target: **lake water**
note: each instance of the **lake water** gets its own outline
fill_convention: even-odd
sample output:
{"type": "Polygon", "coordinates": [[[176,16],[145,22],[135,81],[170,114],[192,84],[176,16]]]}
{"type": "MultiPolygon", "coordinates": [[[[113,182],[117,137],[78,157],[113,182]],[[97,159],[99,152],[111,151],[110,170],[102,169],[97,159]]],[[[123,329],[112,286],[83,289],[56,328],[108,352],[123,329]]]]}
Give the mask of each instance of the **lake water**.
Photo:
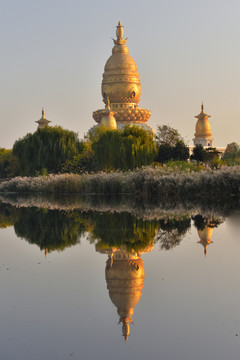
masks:
{"type": "Polygon", "coordinates": [[[129,359],[198,360],[202,359],[239,360],[240,343],[240,217],[238,212],[226,214],[188,210],[174,211],[144,211],[135,207],[136,212],[113,208],[77,208],[51,205],[38,201],[35,207],[31,202],[17,200],[0,202],[0,318],[1,360],[84,359],[129,359]]]}

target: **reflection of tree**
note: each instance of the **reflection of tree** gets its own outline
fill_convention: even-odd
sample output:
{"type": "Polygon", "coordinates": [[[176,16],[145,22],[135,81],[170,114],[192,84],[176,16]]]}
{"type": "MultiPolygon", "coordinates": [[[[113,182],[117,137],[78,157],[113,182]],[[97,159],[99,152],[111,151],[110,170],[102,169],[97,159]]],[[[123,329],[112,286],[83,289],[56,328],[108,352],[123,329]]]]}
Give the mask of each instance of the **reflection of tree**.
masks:
{"type": "MultiPolygon", "coordinates": [[[[137,252],[159,241],[160,249],[168,250],[180,244],[186,233],[190,227],[191,221],[190,217],[174,218],[167,218],[159,220],[144,220],[133,215],[128,212],[90,211],[82,212],[78,210],[52,210],[45,208],[26,207],[17,208],[4,204],[0,204],[0,227],[6,227],[14,224],[16,235],[26,239],[29,243],[36,244],[42,249],[46,249],[49,251],[60,250],[78,243],[80,238],[84,233],[88,233],[88,239],[98,245],[98,249],[116,248],[123,247],[129,252],[133,251],[137,252]]],[[[207,217],[198,214],[193,217],[194,224],[198,230],[204,230],[206,226],[210,228],[218,226],[223,221],[221,218],[207,217]]]]}
{"type": "Polygon", "coordinates": [[[128,251],[134,250],[136,251],[141,249],[156,241],[157,230],[159,229],[159,222],[155,220],[151,221],[146,221],[142,219],[138,219],[128,213],[104,213],[100,214],[95,212],[94,215],[94,221],[92,230],[89,237],[91,242],[98,241],[98,247],[104,248],[105,247],[117,247],[124,245],[128,251]]]}
{"type": "Polygon", "coordinates": [[[160,224],[161,228],[159,231],[158,235],[158,239],[160,244],[160,248],[163,249],[168,250],[180,244],[180,243],[191,225],[191,219],[189,218],[185,218],[182,220],[171,219],[165,220],[160,220],[160,224]]]}
{"type": "Polygon", "coordinates": [[[223,219],[214,217],[204,217],[200,214],[197,214],[192,218],[194,222],[194,226],[198,229],[196,230],[204,230],[205,226],[213,228],[218,227],[223,221],[223,219]]]}
{"type": "Polygon", "coordinates": [[[62,250],[66,247],[69,247],[78,243],[80,238],[86,231],[86,227],[84,222],[81,217],[79,212],[71,211],[73,212],[66,212],[54,210],[31,208],[21,208],[19,211],[18,221],[14,224],[16,235],[25,239],[32,244],[37,244],[41,250],[46,249],[49,251],[58,250],[62,250]]]}
{"type": "Polygon", "coordinates": [[[16,210],[11,205],[5,204],[0,203],[0,228],[6,228],[10,226],[13,226],[16,220],[16,210]]]}

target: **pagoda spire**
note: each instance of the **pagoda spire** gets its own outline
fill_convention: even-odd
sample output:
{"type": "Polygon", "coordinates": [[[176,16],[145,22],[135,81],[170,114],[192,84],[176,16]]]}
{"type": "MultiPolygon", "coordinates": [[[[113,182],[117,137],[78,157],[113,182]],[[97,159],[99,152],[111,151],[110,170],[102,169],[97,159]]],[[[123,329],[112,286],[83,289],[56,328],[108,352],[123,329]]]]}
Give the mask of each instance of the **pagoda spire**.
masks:
{"type": "Polygon", "coordinates": [[[45,110],[43,106],[42,109],[42,115],[40,119],[34,122],[38,123],[38,128],[43,128],[48,125],[51,121],[47,119],[46,120],[45,114],[45,110]]]}
{"type": "Polygon", "coordinates": [[[125,45],[127,41],[128,38],[124,39],[123,38],[124,32],[123,27],[120,21],[119,21],[117,26],[116,27],[116,32],[117,40],[113,39],[114,44],[117,45],[125,45]]]}

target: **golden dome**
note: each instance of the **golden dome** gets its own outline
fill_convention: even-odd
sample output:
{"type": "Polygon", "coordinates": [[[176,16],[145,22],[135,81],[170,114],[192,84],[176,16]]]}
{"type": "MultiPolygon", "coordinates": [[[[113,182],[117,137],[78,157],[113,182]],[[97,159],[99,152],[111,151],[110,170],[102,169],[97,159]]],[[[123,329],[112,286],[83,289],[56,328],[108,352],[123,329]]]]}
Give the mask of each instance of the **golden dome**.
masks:
{"type": "Polygon", "coordinates": [[[115,130],[117,129],[117,125],[116,120],[114,116],[114,112],[112,111],[111,111],[109,103],[106,105],[105,112],[103,112],[103,115],[100,124],[100,126],[110,130],[115,130]]]}
{"type": "Polygon", "coordinates": [[[102,92],[103,100],[106,104],[108,96],[111,103],[133,103],[137,104],[140,99],[141,89],[141,85],[139,79],[139,75],[137,71],[137,67],[135,62],[129,54],[129,50],[125,44],[127,39],[123,40],[123,27],[119,21],[117,28],[116,34],[118,39],[113,41],[115,45],[112,50],[112,54],[106,63],[104,70],[102,85],[102,92]]]}
{"type": "Polygon", "coordinates": [[[198,119],[198,120],[196,124],[196,130],[195,137],[210,137],[212,136],[210,124],[208,120],[211,116],[206,114],[204,111],[204,105],[202,102],[201,109],[201,113],[198,115],[194,117],[198,119]]]}
{"type": "MultiPolygon", "coordinates": [[[[132,57],[129,55],[129,51],[126,45],[127,39],[123,39],[123,27],[119,21],[116,32],[117,40],[114,40],[114,46],[112,50],[112,54],[107,61],[105,65],[101,89],[103,101],[106,105],[109,97],[111,108],[115,112],[115,116],[117,123],[128,123],[132,122],[137,123],[146,123],[149,119],[151,115],[151,112],[145,109],[138,108],[138,102],[140,101],[141,89],[141,84],[140,82],[136,64],[132,57]]],[[[93,117],[96,122],[100,124],[104,110],[98,110],[93,113],[93,117]]]]}

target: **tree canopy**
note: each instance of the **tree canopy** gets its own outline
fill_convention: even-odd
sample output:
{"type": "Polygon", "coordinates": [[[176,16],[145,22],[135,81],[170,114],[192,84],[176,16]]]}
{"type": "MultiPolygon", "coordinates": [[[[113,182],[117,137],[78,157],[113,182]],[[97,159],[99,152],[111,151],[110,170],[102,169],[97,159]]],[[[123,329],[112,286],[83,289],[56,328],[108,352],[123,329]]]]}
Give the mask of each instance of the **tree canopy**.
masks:
{"type": "Polygon", "coordinates": [[[125,125],[124,130],[114,130],[98,132],[92,140],[92,148],[95,154],[95,159],[96,165],[99,170],[113,170],[120,169],[124,170],[133,169],[137,167],[141,167],[143,165],[148,165],[155,160],[157,152],[156,143],[153,134],[149,131],[147,131],[136,126],[130,127],[125,125]]]}
{"type": "Polygon", "coordinates": [[[178,130],[175,129],[167,125],[160,125],[162,126],[157,126],[156,139],[158,144],[161,145],[166,145],[166,144],[172,147],[176,146],[177,143],[181,141],[182,142],[184,143],[184,140],[178,131],[178,130]]]}
{"type": "Polygon", "coordinates": [[[22,174],[27,175],[36,175],[37,172],[41,173],[45,169],[49,172],[58,173],[61,169],[63,163],[72,158],[83,151],[84,144],[79,141],[77,134],[72,131],[62,129],[60,126],[54,127],[46,126],[44,129],[38,129],[34,134],[28,134],[20,140],[16,141],[13,147],[13,153],[16,157],[22,174]]]}

